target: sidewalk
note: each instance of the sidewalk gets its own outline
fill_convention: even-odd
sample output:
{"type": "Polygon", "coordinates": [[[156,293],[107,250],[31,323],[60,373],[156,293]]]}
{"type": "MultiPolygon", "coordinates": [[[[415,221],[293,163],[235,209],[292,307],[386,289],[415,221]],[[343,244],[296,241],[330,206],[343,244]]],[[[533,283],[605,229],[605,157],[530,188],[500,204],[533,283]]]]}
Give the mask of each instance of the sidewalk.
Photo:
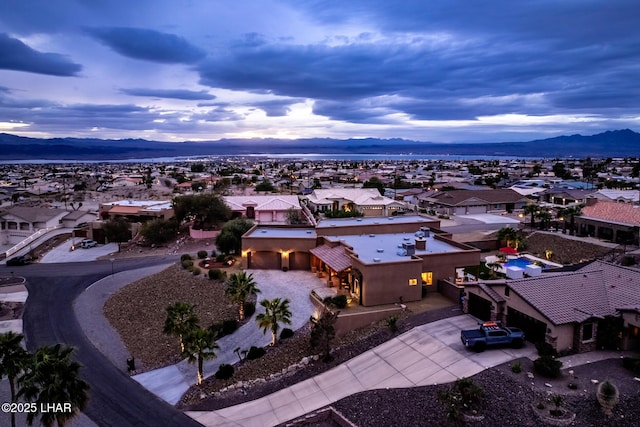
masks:
{"type": "Polygon", "coordinates": [[[477,320],[470,315],[462,315],[419,326],[328,371],[287,388],[253,401],[215,411],[191,411],[185,413],[206,426],[257,426],[276,425],[302,416],[353,394],[368,390],[387,388],[404,388],[448,383],[462,377],[470,377],[490,367],[496,366],[517,358],[533,356],[536,351],[532,345],[519,349],[495,349],[482,353],[475,353],[464,348],[459,338],[459,330],[477,327],[477,320]]]}

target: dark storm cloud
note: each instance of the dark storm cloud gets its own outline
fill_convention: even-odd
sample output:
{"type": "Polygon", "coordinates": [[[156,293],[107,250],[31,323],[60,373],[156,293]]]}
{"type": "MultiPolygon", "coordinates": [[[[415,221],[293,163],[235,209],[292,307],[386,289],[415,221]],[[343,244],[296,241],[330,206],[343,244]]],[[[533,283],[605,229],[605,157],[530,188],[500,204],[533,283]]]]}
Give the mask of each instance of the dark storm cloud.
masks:
{"type": "Polygon", "coordinates": [[[212,100],[216,98],[216,96],[211,94],[204,90],[200,91],[195,91],[175,89],[156,89],[134,88],[129,89],[121,89],[121,92],[133,96],[137,96],[159,98],[165,98],[187,100],[212,100]]]}
{"type": "Polygon", "coordinates": [[[239,114],[232,110],[219,106],[205,113],[197,114],[192,117],[193,120],[202,120],[208,122],[214,122],[231,121],[242,120],[245,118],[243,115],[239,114]]]}
{"type": "Polygon", "coordinates": [[[287,116],[291,109],[291,105],[305,101],[301,98],[299,99],[273,100],[252,103],[253,106],[264,111],[268,117],[278,117],[287,116]]]}
{"type": "Polygon", "coordinates": [[[44,53],[33,49],[21,41],[6,34],[0,33],[0,69],[19,71],[56,76],[75,76],[81,71],[82,66],[72,62],[63,55],[55,53],[44,53]]]}
{"type": "Polygon", "coordinates": [[[206,55],[204,51],[190,43],[185,39],[176,35],[147,29],[124,27],[110,27],[108,28],[96,28],[88,29],[89,34],[123,56],[141,60],[163,63],[183,63],[188,64],[197,62],[206,55]]]}

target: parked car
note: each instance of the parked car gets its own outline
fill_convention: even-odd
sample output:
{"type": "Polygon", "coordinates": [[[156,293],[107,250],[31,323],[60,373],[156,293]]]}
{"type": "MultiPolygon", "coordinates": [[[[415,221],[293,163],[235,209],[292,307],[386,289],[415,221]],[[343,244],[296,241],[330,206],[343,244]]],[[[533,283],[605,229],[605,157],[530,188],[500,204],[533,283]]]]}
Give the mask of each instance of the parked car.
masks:
{"type": "Polygon", "coordinates": [[[521,329],[512,327],[502,327],[499,322],[486,322],[480,325],[479,329],[465,330],[461,331],[461,340],[465,347],[474,349],[477,352],[482,352],[489,346],[509,345],[515,348],[519,348],[524,345],[525,335],[521,329]]]}
{"type": "Polygon", "coordinates": [[[97,245],[97,242],[93,240],[87,239],[83,239],[80,244],[81,247],[86,249],[94,247],[97,245]]]}
{"type": "Polygon", "coordinates": [[[6,265],[9,266],[20,266],[27,265],[31,263],[31,259],[29,257],[25,256],[17,256],[6,261],[6,265]]]}

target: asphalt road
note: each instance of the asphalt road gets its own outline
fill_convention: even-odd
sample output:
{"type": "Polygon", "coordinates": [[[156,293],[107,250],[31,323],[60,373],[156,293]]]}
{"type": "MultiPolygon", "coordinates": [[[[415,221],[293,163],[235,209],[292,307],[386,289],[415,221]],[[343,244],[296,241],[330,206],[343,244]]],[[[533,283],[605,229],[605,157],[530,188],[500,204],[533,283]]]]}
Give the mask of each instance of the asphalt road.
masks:
{"type": "MultiPolygon", "coordinates": [[[[75,347],[75,359],[84,366],[80,375],[91,385],[89,402],[84,412],[95,423],[100,426],[199,426],[201,425],[156,397],[111,364],[87,339],[75,317],[72,304],[75,298],[89,285],[112,273],[112,263],[108,261],[55,264],[37,264],[21,267],[11,267],[15,274],[26,277],[29,294],[23,317],[25,336],[28,349],[33,350],[43,345],[61,343],[75,347]]],[[[165,256],[118,260],[115,268],[116,272],[166,263],[178,258],[174,256],[165,256]]]]}

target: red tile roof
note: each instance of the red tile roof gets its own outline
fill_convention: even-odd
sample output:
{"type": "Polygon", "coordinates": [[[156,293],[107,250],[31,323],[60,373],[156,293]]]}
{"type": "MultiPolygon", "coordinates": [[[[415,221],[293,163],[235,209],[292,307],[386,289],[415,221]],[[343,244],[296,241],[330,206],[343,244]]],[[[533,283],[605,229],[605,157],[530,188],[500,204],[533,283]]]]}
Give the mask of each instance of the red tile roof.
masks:
{"type": "Polygon", "coordinates": [[[602,221],[617,223],[633,226],[640,226],[640,207],[624,203],[599,201],[595,205],[582,207],[582,217],[586,218],[590,218],[602,221]]]}
{"type": "Polygon", "coordinates": [[[351,258],[346,254],[345,249],[342,245],[340,245],[333,247],[327,245],[323,245],[312,249],[309,251],[321,260],[337,273],[343,271],[351,266],[351,258]]]}

